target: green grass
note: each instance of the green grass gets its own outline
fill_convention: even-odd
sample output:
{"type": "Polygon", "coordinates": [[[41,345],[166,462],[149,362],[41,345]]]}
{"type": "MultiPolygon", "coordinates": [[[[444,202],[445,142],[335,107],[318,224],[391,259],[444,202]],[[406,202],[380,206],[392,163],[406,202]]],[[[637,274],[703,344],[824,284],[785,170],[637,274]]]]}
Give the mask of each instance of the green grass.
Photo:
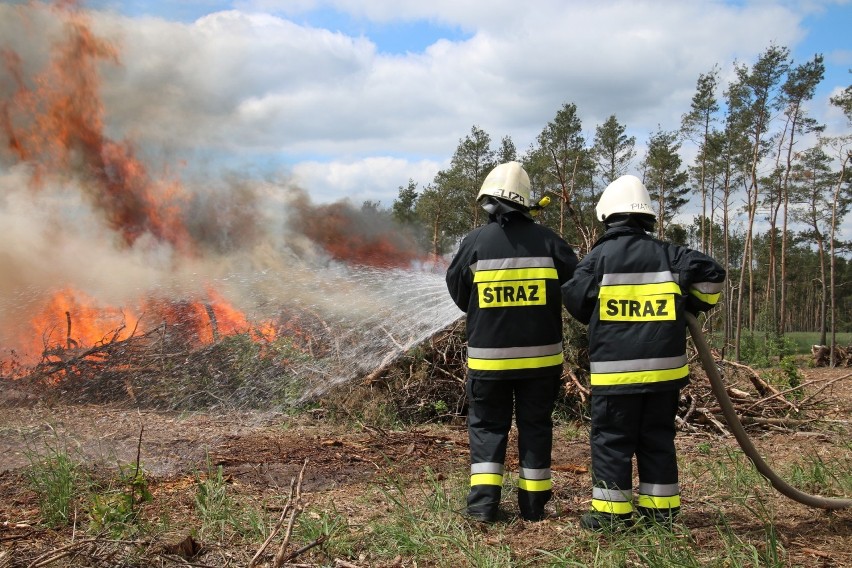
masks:
{"type": "MultiPolygon", "coordinates": [[[[789,332],[784,335],[795,343],[796,354],[811,354],[811,347],[820,343],[820,334],[817,332],[789,332]]],[[[852,345],[852,333],[845,332],[836,334],[836,343],[838,346],[845,347],[852,345]]],[[[831,343],[831,335],[827,333],[826,342],[831,343]]]]}
{"type": "Polygon", "coordinates": [[[42,452],[30,452],[27,456],[30,461],[30,465],[25,474],[31,489],[37,494],[42,521],[49,526],[56,527],[70,523],[72,519],[72,509],[78,496],[84,489],[85,479],[78,464],[69,453],[64,444],[58,443],[54,445],[48,443],[42,452]]]}
{"type": "Polygon", "coordinates": [[[102,488],[93,484],[91,490],[89,512],[91,532],[98,533],[107,532],[116,539],[130,536],[141,529],[138,525],[139,517],[143,505],[151,501],[153,497],[149,490],[147,477],[141,464],[118,464],[118,478],[114,480],[109,480],[107,486],[102,488]]]}
{"type": "Polygon", "coordinates": [[[847,444],[848,453],[839,459],[832,459],[826,460],[813,451],[804,453],[796,462],[790,465],[786,477],[791,484],[808,493],[819,494],[828,496],[847,495],[852,494],[852,446],[847,444]]]}
{"type": "MultiPolygon", "coordinates": [[[[496,568],[514,565],[511,549],[507,543],[485,541],[481,536],[481,525],[463,517],[464,501],[468,486],[468,477],[462,474],[444,479],[427,469],[416,483],[406,482],[401,477],[387,476],[375,485],[375,496],[383,505],[378,513],[363,526],[351,528],[350,538],[355,540],[367,563],[388,564],[397,556],[424,565],[445,567],[468,566],[474,568],[496,568]]],[[[511,530],[511,525],[494,525],[496,531],[511,530]]]]}
{"type": "MultiPolygon", "coordinates": [[[[820,334],[816,332],[788,332],[783,336],[784,348],[789,350],[788,355],[812,355],[811,347],[820,343],[820,334]]],[[[747,330],[743,330],[741,349],[745,352],[744,356],[748,358],[750,347],[762,355],[772,355],[776,357],[783,354],[776,353],[778,347],[773,339],[771,346],[766,344],[766,333],[758,331],[750,336],[747,330]]],[[[852,333],[848,332],[836,333],[836,342],[839,347],[846,347],[852,345],[852,333]]],[[[721,335],[717,332],[707,337],[709,343],[715,348],[721,348],[721,335]]],[[[831,337],[829,333],[825,340],[830,343],[831,337]]],[[[767,361],[750,361],[754,363],[764,363],[767,361]]],[[[734,353],[730,347],[729,353],[734,353]]]]}
{"type": "Polygon", "coordinates": [[[698,450],[701,455],[700,459],[691,460],[682,467],[684,474],[697,480],[706,491],[724,496],[728,498],[741,500],[749,497],[759,488],[766,490],[769,486],[768,482],[761,476],[741,450],[724,447],[714,450],[707,446],[698,450]]]}
{"type": "Polygon", "coordinates": [[[213,467],[208,458],[206,476],[197,480],[195,499],[195,508],[201,522],[200,537],[215,537],[221,542],[226,542],[236,535],[252,540],[258,539],[262,541],[268,535],[268,527],[262,511],[257,508],[243,504],[231,494],[224,476],[222,466],[213,467]]]}

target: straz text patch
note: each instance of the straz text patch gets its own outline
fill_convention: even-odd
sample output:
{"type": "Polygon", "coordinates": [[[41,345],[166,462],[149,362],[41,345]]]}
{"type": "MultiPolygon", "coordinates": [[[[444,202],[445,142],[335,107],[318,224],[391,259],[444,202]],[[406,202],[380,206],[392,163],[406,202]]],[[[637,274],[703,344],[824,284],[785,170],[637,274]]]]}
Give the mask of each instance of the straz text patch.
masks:
{"type": "Polygon", "coordinates": [[[670,320],[676,319],[675,298],[673,294],[663,294],[634,296],[621,294],[611,295],[602,290],[600,296],[600,304],[599,319],[603,321],[632,321],[636,322],[670,320]]]}
{"type": "Polygon", "coordinates": [[[527,306],[546,304],[546,291],[545,280],[524,280],[520,281],[508,281],[482,282],[478,283],[479,308],[527,306]]]}

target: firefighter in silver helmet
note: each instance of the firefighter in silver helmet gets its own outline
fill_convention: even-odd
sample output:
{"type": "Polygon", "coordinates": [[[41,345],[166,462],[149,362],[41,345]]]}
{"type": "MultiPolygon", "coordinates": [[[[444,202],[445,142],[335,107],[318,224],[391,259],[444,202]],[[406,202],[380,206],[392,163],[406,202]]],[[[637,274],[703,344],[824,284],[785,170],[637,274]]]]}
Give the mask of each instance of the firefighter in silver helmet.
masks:
{"type": "Polygon", "coordinates": [[[635,455],[639,481],[634,510],[645,519],[670,524],[681,508],[675,443],[675,419],[679,401],[679,391],[688,381],[684,309],[694,314],[712,308],[720,297],[726,272],[715,260],[699,252],[650,237],[657,219],[647,189],[637,177],[628,175],[616,179],[603,191],[596,209],[597,218],[606,225],[606,231],[579,264],[571,280],[561,288],[566,309],[579,321],[588,325],[591,384],[591,421],[592,493],[591,510],[581,517],[581,526],[590,530],[617,529],[632,525],[634,512],[632,460],[635,455]]]}
{"type": "Polygon", "coordinates": [[[490,522],[498,518],[508,437],[514,414],[518,433],[519,470],[517,495],[520,513],[525,520],[536,521],[545,517],[544,507],[552,496],[551,463],[552,435],[552,413],[559,389],[563,358],[560,286],[570,278],[577,263],[576,255],[564,240],[548,228],[534,222],[531,212],[529,177],[519,162],[512,161],[497,166],[486,177],[476,200],[489,214],[488,223],[474,230],[463,239],[446,275],[448,289],[455,303],[467,314],[468,372],[466,388],[469,405],[468,420],[471,464],[467,514],[474,519],[490,522]]]}

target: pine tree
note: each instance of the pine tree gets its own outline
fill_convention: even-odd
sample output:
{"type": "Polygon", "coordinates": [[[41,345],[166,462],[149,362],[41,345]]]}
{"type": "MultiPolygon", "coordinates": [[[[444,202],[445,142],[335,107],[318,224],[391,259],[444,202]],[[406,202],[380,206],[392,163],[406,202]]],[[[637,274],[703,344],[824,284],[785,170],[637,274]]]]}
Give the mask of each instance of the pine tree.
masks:
{"type": "Polygon", "coordinates": [[[675,132],[666,132],[659,130],[649,139],[647,154],[643,163],[645,170],[645,178],[644,182],[653,200],[657,201],[657,233],[659,238],[665,238],[667,225],[675,215],[688,201],[684,196],[689,192],[689,187],[685,185],[688,179],[688,174],[685,170],[681,170],[682,161],[678,153],[681,145],[675,132]]]}

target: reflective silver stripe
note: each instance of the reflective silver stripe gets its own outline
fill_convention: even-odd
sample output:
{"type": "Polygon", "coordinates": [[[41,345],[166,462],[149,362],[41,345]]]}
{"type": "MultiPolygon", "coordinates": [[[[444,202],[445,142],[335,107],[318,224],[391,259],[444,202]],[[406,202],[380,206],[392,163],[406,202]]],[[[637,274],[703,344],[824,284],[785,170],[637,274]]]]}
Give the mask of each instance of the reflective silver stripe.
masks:
{"type": "Polygon", "coordinates": [[[481,270],[494,270],[524,268],[534,268],[555,267],[554,260],[550,257],[522,257],[518,258],[484,259],[476,262],[469,267],[474,272],[481,270]]]}
{"type": "Polygon", "coordinates": [[[593,499],[614,502],[630,502],[632,498],[632,490],[607,489],[594,487],[592,495],[593,499]]]}
{"type": "Polygon", "coordinates": [[[600,283],[601,286],[617,285],[632,285],[671,282],[677,280],[670,271],[662,271],[660,272],[634,273],[621,273],[605,274],[600,283]]]}
{"type": "Polygon", "coordinates": [[[724,288],[724,282],[715,283],[709,282],[698,282],[692,284],[690,288],[697,290],[702,293],[708,294],[712,294],[721,292],[724,288]]]}
{"type": "Polygon", "coordinates": [[[656,370],[675,369],[687,364],[688,361],[686,353],[682,355],[673,357],[639,359],[615,361],[591,362],[590,369],[592,373],[609,373],[656,370]]]}
{"type": "Polygon", "coordinates": [[[477,359],[509,359],[546,356],[562,354],[562,342],[548,345],[523,347],[489,348],[484,348],[468,347],[468,356],[477,359]]]}
{"type": "Polygon", "coordinates": [[[471,474],[493,474],[502,475],[504,471],[504,466],[502,463],[492,462],[482,462],[480,463],[471,464],[471,474]]]}
{"type": "Polygon", "coordinates": [[[679,485],[678,483],[668,484],[657,484],[645,483],[639,482],[638,493],[646,495],[663,497],[679,495],[680,494],[679,485]]]}
{"type": "Polygon", "coordinates": [[[550,468],[533,469],[529,468],[520,468],[519,472],[519,476],[524,479],[531,480],[545,480],[551,478],[551,472],[550,468]]]}

